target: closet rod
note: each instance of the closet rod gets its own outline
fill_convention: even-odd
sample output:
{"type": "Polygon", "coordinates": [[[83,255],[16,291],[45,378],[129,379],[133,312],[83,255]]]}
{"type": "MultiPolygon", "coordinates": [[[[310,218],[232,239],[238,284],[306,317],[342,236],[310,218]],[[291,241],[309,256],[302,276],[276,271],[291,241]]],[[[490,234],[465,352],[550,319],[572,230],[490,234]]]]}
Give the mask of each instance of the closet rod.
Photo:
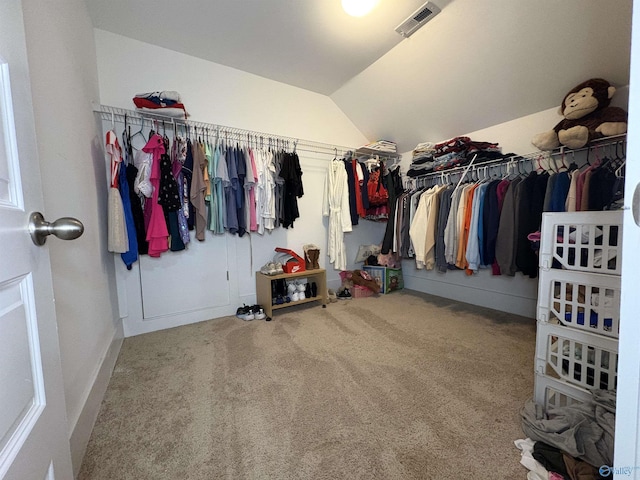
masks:
{"type": "MultiPolygon", "coordinates": [[[[287,144],[289,148],[293,148],[298,151],[336,156],[344,156],[349,152],[357,152],[358,148],[329,144],[279,135],[208,123],[172,117],[153,112],[132,110],[104,105],[97,105],[93,110],[100,114],[102,120],[124,124],[126,114],[128,124],[141,126],[143,122],[163,122],[170,130],[175,126],[183,126],[187,128],[202,129],[206,130],[210,135],[214,135],[218,132],[227,138],[231,137],[234,141],[251,141],[261,145],[269,145],[269,141],[287,144]]],[[[374,153],[382,159],[398,160],[400,156],[384,152],[374,153]]]]}
{"type": "MultiPolygon", "coordinates": [[[[496,159],[476,164],[473,166],[478,169],[484,167],[494,166],[502,164],[506,165],[521,162],[534,161],[540,158],[552,158],[555,156],[571,153],[577,153],[620,144],[626,138],[626,134],[611,136],[593,140],[591,144],[587,146],[575,149],[568,149],[561,147],[551,151],[539,151],[521,155],[513,155],[509,157],[496,159]]],[[[407,177],[410,179],[421,179],[446,174],[456,174],[472,165],[468,164],[443,170],[429,172],[415,177],[407,177]]]]}

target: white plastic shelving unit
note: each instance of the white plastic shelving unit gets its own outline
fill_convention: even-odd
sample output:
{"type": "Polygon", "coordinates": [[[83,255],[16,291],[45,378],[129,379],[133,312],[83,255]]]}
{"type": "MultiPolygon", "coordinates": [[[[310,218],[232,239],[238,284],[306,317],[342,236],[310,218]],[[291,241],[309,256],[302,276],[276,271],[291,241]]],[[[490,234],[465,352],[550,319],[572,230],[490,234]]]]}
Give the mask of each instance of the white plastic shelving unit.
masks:
{"type": "Polygon", "coordinates": [[[547,408],[588,401],[591,389],[617,389],[618,347],[620,308],[620,276],[622,260],[622,212],[618,211],[595,212],[544,213],[541,232],[539,289],[537,315],[537,331],[534,400],[547,408]]]}

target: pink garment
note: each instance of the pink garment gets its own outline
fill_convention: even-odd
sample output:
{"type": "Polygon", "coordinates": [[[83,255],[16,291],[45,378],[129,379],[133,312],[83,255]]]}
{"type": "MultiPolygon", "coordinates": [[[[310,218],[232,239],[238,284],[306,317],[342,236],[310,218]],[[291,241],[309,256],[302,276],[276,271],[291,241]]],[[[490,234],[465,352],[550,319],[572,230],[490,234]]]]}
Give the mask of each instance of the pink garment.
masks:
{"type": "Polygon", "coordinates": [[[549,480],[564,480],[565,477],[562,475],[555,472],[549,472],[549,480]]]}
{"type": "Polygon", "coordinates": [[[160,177],[160,157],[165,151],[163,139],[160,135],[154,134],[143,148],[144,152],[153,154],[153,158],[151,170],[150,181],[153,187],[152,197],[150,201],[150,209],[149,224],[147,230],[146,238],[149,243],[148,255],[152,257],[159,257],[164,252],[168,250],[168,241],[169,235],[165,219],[163,208],[158,202],[160,177]]]}

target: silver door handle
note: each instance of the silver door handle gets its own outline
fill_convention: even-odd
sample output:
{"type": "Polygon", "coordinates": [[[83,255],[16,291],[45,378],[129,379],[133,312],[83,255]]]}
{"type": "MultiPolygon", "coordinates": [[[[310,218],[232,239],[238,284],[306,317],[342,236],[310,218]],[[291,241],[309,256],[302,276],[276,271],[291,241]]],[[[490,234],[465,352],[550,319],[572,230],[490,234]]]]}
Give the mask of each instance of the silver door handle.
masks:
{"type": "Polygon", "coordinates": [[[39,212],[34,212],[30,215],[29,222],[29,230],[33,243],[39,247],[45,244],[47,236],[52,234],[61,239],[66,240],[72,240],[81,236],[84,230],[83,224],[77,219],[69,217],[63,217],[51,223],[44,220],[43,215],[39,212]]]}

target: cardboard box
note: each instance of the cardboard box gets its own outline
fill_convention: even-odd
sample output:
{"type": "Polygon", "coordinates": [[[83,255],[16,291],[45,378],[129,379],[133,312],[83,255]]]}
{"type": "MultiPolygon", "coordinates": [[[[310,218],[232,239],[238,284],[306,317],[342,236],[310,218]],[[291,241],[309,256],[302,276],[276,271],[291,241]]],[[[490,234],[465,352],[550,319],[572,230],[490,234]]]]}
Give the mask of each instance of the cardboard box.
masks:
{"type": "Polygon", "coordinates": [[[363,270],[370,274],[375,281],[381,286],[381,293],[386,294],[396,290],[402,289],[404,285],[403,282],[402,269],[391,268],[380,266],[364,266],[363,270]]]}
{"type": "Polygon", "coordinates": [[[283,267],[284,273],[296,273],[306,271],[304,259],[297,255],[293,250],[277,247],[274,251],[279,252],[280,256],[278,260],[281,258],[285,261],[281,261],[283,267]]]}

